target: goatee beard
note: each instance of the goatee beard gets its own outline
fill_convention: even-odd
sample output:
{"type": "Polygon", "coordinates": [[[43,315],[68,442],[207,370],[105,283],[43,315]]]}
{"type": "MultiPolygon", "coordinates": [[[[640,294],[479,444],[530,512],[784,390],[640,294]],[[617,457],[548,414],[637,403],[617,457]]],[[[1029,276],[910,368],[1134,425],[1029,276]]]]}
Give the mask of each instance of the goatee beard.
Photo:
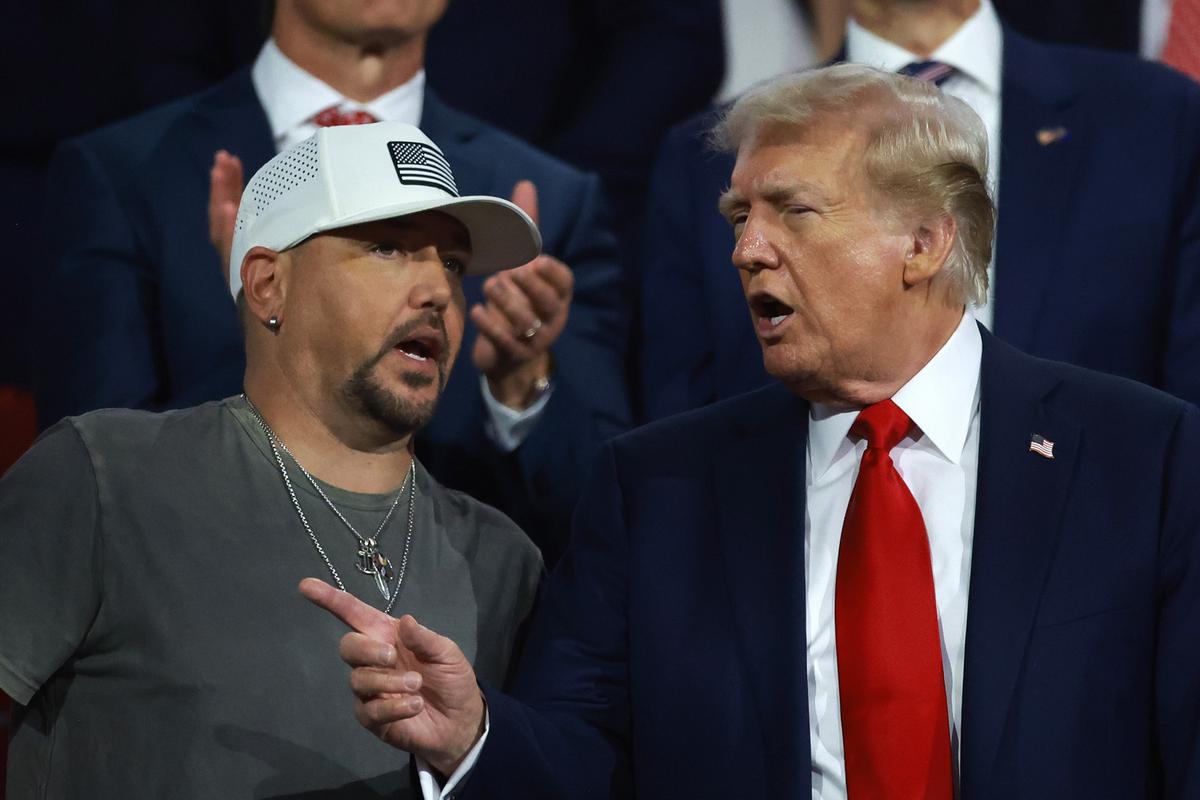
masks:
{"type": "MultiPolygon", "coordinates": [[[[446,384],[448,347],[444,323],[439,315],[430,314],[402,326],[390,337],[388,345],[368,361],[359,366],[343,386],[344,395],[366,415],[385,426],[399,437],[408,436],[426,426],[433,417],[438,400],[446,384]],[[442,334],[442,345],[437,360],[437,392],[434,398],[420,402],[413,402],[384,388],[374,377],[375,367],[413,330],[422,326],[432,326],[442,334]]],[[[429,375],[412,372],[402,372],[400,378],[405,385],[414,389],[427,388],[435,382],[429,375]]]]}

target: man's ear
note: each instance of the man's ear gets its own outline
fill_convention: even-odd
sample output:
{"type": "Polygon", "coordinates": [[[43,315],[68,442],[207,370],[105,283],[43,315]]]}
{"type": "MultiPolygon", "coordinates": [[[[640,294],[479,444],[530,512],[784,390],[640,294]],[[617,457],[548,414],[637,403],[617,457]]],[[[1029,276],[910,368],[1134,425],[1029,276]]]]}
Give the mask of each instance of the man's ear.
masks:
{"type": "Polygon", "coordinates": [[[929,282],[941,271],[951,252],[957,237],[957,226],[953,216],[945,215],[921,222],[912,232],[909,244],[909,251],[905,253],[903,279],[906,286],[913,287],[929,282]]]}
{"type": "Polygon", "coordinates": [[[248,312],[261,323],[274,330],[281,326],[286,292],[286,268],[287,256],[265,247],[255,246],[246,253],[241,266],[241,276],[244,298],[248,312]]]}

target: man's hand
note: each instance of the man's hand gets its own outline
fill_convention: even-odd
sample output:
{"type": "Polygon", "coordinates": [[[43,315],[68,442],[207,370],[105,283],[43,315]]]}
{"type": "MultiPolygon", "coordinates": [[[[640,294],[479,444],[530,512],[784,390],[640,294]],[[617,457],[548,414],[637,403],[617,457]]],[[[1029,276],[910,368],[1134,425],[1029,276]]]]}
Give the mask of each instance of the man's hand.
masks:
{"type": "Polygon", "coordinates": [[[240,158],[220,149],[215,155],[210,175],[210,194],[208,210],[210,233],[210,241],[219,255],[225,280],[228,285],[230,278],[230,256],[238,206],[244,187],[244,173],[240,158]]]}
{"type": "Polygon", "coordinates": [[[455,642],[421,626],[410,614],[396,619],[319,580],[308,577],[300,583],[300,592],[309,600],[333,614],[354,630],[341,639],[340,656],[352,668],[350,684],[355,697],[354,714],[361,724],[385,742],[421,757],[444,776],[451,775],[482,734],[484,721],[484,703],[471,666],[455,642]]]}
{"type": "MultiPolygon", "coordinates": [[[[537,381],[550,377],[550,348],[565,328],[570,307],[573,285],[573,275],[569,267],[557,259],[543,255],[521,266],[494,274],[483,283],[487,304],[476,304],[469,313],[480,333],[475,342],[472,357],[476,368],[487,377],[491,393],[502,404],[518,410],[525,409],[537,399],[537,381]]],[[[514,188],[511,200],[538,223],[537,190],[531,181],[520,181],[514,188]]]]}

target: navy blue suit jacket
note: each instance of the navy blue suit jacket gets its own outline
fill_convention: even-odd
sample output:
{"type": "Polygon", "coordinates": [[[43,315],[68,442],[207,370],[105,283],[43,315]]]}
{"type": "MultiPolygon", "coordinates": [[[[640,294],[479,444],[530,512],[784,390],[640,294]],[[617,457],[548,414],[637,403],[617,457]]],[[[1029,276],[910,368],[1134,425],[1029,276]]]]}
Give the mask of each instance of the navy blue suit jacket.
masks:
{"type": "MultiPolygon", "coordinates": [[[[808,405],[777,384],[625,434],[604,447],[578,510],[572,545],[548,582],[511,695],[487,690],[491,731],[463,796],[493,798],[809,798],[811,778],[805,635],[805,463],[808,405]]],[[[1196,798],[1200,787],[1200,409],[1134,382],[1030,357],[985,333],[982,358],[979,463],[966,638],[961,733],[961,796],[966,800],[1196,798]],[[1034,431],[1055,442],[1052,461],[1028,451],[1034,431]]]]}
{"type": "MultiPolygon", "coordinates": [[[[1132,378],[1200,403],[1200,86],[1165,67],[1116,54],[1038,44],[1006,29],[1003,47],[1000,172],[993,331],[1026,352],[1132,378]],[[1065,127],[1067,136],[1047,146],[1038,142],[1037,131],[1065,127]]],[[[701,139],[714,116],[709,113],[674,129],[663,146],[651,186],[643,264],[642,406],[646,417],[657,418],[747,391],[768,381],[731,257],[733,240],[729,226],[716,210],[716,199],[728,184],[734,158],[711,152],[701,139]]]]}
{"type": "MultiPolygon", "coordinates": [[[[214,88],[64,144],[54,158],[48,183],[47,230],[50,252],[37,281],[38,314],[48,320],[35,343],[36,395],[43,427],[66,415],[108,406],[158,409],[192,405],[241,391],[244,360],[239,322],[207,233],[208,173],[215,150],[223,147],[241,158],[249,176],[275,154],[271,132],[246,69],[214,88]]],[[[540,225],[546,249],[575,270],[575,292],[567,327],[555,347],[555,390],[534,431],[513,454],[502,454],[487,437],[479,376],[469,361],[475,333],[469,321],[461,362],[454,369],[433,422],[419,437],[418,453],[439,480],[504,510],[540,544],[549,562],[559,553],[583,474],[598,443],[628,426],[630,413],[624,374],[627,316],[621,302],[620,270],[598,180],[539,152],[511,136],[452,109],[427,92],[421,127],[444,149],[462,193],[508,196],[517,180],[532,179],[539,189],[540,225]]],[[[467,304],[481,300],[481,278],[465,280],[467,304]]]]}

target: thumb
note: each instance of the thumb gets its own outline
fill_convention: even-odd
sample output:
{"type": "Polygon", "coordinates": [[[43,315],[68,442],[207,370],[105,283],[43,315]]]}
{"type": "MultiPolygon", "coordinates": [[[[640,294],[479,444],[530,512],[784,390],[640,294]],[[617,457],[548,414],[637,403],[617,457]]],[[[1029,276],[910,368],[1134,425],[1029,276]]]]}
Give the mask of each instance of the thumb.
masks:
{"type": "Polygon", "coordinates": [[[426,663],[454,664],[465,659],[458,647],[450,640],[419,624],[412,615],[404,615],[399,621],[399,641],[420,661],[426,663]]]}
{"type": "Polygon", "coordinates": [[[536,226],[539,222],[538,207],[538,198],[536,186],[531,180],[521,180],[514,186],[510,200],[529,216],[536,226]]]}

